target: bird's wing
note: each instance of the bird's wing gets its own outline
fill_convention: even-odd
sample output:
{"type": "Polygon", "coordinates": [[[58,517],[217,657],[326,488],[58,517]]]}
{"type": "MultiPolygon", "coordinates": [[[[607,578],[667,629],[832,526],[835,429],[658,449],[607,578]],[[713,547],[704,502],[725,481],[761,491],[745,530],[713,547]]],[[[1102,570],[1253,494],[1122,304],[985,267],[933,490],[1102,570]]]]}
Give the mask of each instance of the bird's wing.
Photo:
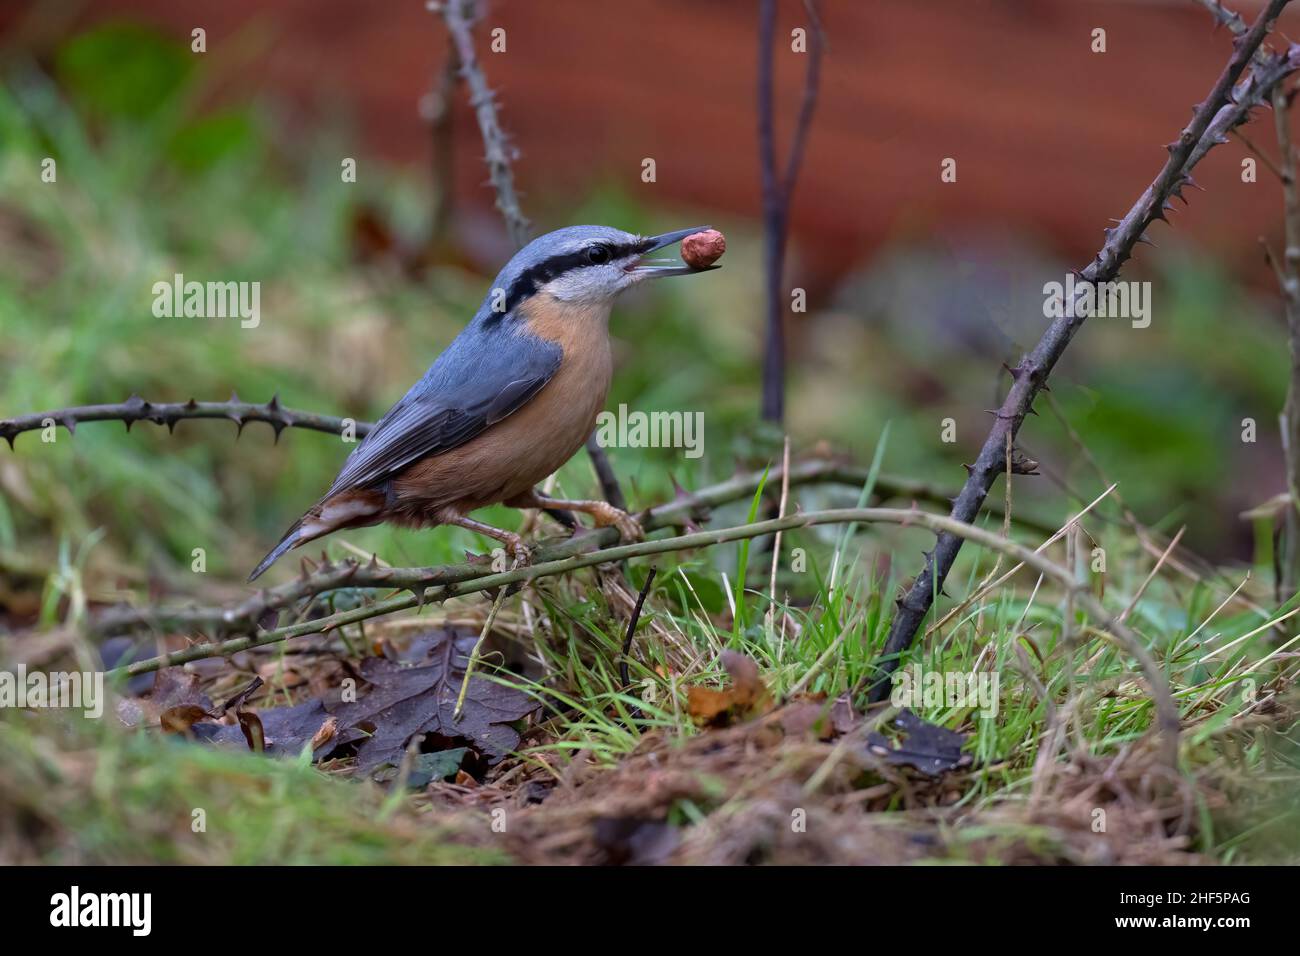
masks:
{"type": "Polygon", "coordinates": [[[376,426],[349,456],[326,497],[350,489],[374,486],[394,477],[414,462],[456,448],[522,407],[549,381],[559,367],[563,352],[559,345],[524,332],[507,331],[499,325],[493,334],[458,337],[414,387],[380,419],[376,426]]]}

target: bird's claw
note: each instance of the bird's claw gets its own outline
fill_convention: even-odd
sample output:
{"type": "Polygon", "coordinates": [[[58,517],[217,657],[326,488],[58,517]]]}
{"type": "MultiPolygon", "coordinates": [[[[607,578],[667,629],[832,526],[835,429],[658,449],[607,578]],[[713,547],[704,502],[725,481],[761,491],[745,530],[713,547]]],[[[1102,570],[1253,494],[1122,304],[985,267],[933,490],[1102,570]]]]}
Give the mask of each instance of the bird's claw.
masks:
{"type": "Polygon", "coordinates": [[[593,514],[597,528],[612,526],[618,530],[621,543],[631,543],[640,541],[644,539],[644,530],[638,521],[630,514],[609,504],[605,505],[593,514]]]}

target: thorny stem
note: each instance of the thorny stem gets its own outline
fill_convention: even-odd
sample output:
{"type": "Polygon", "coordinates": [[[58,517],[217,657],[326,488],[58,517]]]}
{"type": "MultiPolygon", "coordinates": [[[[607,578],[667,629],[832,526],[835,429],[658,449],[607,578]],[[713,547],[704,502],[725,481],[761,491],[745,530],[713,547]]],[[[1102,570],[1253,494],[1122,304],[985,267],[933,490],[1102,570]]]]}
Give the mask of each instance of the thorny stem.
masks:
{"type": "MultiPolygon", "coordinates": [[[[260,592],[239,604],[231,607],[120,607],[103,612],[94,620],[94,629],[104,635],[127,633],[141,628],[201,630],[219,639],[233,634],[255,634],[260,622],[269,614],[328,591],[344,588],[409,589],[470,580],[485,573],[481,565],[468,563],[420,568],[393,568],[350,560],[322,564],[295,580],[260,592]]],[[[710,509],[732,501],[751,498],[763,480],[764,472],[754,471],[679,497],[674,501],[653,508],[643,514],[639,521],[646,532],[705,520],[710,509]]],[[[818,483],[836,483],[862,487],[867,480],[868,470],[824,460],[810,460],[771,472],[767,480],[797,486],[818,483]]],[[[892,499],[946,505],[950,496],[925,484],[882,474],[874,484],[877,501],[892,499]]],[[[617,530],[609,527],[538,548],[533,560],[544,561],[565,557],[618,541],[617,530]]],[[[1053,527],[1020,516],[1015,519],[1025,529],[1051,535],[1053,527]]]]}
{"type": "MultiPolygon", "coordinates": [[[[1168,147],[1169,157],[1158,175],[1116,227],[1105,230],[1106,240],[1099,253],[1079,274],[1078,296],[1091,284],[1113,281],[1152,222],[1165,218],[1173,197],[1183,198],[1183,189],[1194,185],[1189,174],[1193,166],[1211,147],[1227,140],[1228,132],[1247,119],[1250,108],[1261,103],[1273,86],[1300,65],[1300,48],[1292,44],[1284,55],[1263,53],[1252,66],[1251,62],[1275,19],[1290,0],[1271,0],[1254,25],[1234,40],[1232,55],[1207,97],[1196,109],[1191,121],[1168,147]],[[1240,86],[1235,86],[1249,66],[1250,72],[1240,86]]],[[[1046,380],[1086,318],[1068,302],[1063,315],[1054,320],[1032,351],[1011,371],[1013,382],[950,514],[964,525],[975,521],[995,479],[1005,468],[1003,457],[1008,436],[1013,441],[1046,380]]],[[[920,573],[899,603],[878,668],[879,677],[869,696],[872,701],[882,700],[889,691],[889,675],[898,667],[902,652],[910,646],[933,601],[933,595],[941,590],[964,539],[958,535],[941,532],[920,573]]]]}
{"type": "Polygon", "coordinates": [[[467,85],[484,145],[490,181],[496,193],[496,205],[505,220],[509,232],[517,247],[521,247],[528,242],[530,223],[521,210],[512,175],[511,161],[516,156],[498,119],[494,95],[488,84],[475,50],[472,29],[481,12],[477,0],[446,0],[436,6],[441,12],[453,40],[462,78],[467,85]]]}
{"type": "Polygon", "coordinates": [[[697,532],[664,539],[616,546],[497,573],[485,574],[471,581],[434,586],[418,596],[399,596],[368,606],[277,629],[252,637],[199,645],[109,671],[110,678],[122,678],[196,660],[233,653],[297,637],[321,633],[353,623],[429,602],[442,601],[473,591],[496,588],[570,572],[600,564],[727,543],[812,526],[852,523],[879,523],[921,527],[962,538],[1011,557],[1050,578],[1075,596],[1077,603],[1141,666],[1153,699],[1164,759],[1172,767],[1177,764],[1179,716],[1167,681],[1142,641],[1099,602],[1069,571],[1023,545],[976,526],[916,509],[854,508],[811,512],[724,529],[697,532]]]}

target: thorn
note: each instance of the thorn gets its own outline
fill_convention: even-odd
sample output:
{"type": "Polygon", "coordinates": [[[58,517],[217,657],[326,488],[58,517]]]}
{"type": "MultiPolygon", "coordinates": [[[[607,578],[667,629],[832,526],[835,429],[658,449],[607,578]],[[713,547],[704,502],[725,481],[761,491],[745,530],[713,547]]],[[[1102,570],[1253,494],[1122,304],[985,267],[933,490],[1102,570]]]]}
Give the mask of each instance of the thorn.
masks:
{"type": "Polygon", "coordinates": [[[270,412],[278,411],[280,408],[278,397],[278,390],[265,405],[266,409],[270,412]]]}
{"type": "Polygon", "coordinates": [[[192,396],[184,406],[188,410],[193,410],[198,408],[198,404],[192,396]]]}
{"type": "Polygon", "coordinates": [[[1140,235],[1136,241],[1140,243],[1146,244],[1158,248],[1156,244],[1151,240],[1144,235],[1140,235]]]}
{"type": "Polygon", "coordinates": [[[232,404],[237,404],[242,402],[237,394],[236,390],[232,389],[231,395],[228,401],[232,404]]]}
{"type": "Polygon", "coordinates": [[[1026,414],[1031,414],[1037,416],[1038,414],[1035,408],[1031,405],[1027,409],[1026,414]]]}
{"type": "Polygon", "coordinates": [[[4,436],[8,443],[12,452],[14,449],[14,444],[16,435],[12,433],[6,433],[4,436]]]}
{"type": "Polygon", "coordinates": [[[967,471],[968,475],[974,474],[974,466],[970,464],[962,463],[962,467],[967,471]]]}
{"type": "Polygon", "coordinates": [[[65,415],[61,422],[68,431],[70,435],[75,435],[77,420],[72,415],[65,415]]]}

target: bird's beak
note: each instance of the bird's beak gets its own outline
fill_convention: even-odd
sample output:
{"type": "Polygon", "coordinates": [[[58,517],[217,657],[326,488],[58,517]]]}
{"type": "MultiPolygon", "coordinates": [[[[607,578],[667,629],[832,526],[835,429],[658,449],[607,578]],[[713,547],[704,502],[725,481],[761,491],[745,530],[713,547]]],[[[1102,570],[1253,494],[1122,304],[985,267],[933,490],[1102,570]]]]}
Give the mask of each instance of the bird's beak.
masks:
{"type": "MultiPolygon", "coordinates": [[[[694,268],[672,259],[660,259],[646,260],[642,259],[627,271],[640,278],[646,278],[693,274],[698,272],[709,271],[719,267],[713,266],[694,268]]],[[[698,226],[646,238],[642,243],[641,253],[644,255],[676,243],[693,234],[709,229],[709,226],[698,226]]]]}

